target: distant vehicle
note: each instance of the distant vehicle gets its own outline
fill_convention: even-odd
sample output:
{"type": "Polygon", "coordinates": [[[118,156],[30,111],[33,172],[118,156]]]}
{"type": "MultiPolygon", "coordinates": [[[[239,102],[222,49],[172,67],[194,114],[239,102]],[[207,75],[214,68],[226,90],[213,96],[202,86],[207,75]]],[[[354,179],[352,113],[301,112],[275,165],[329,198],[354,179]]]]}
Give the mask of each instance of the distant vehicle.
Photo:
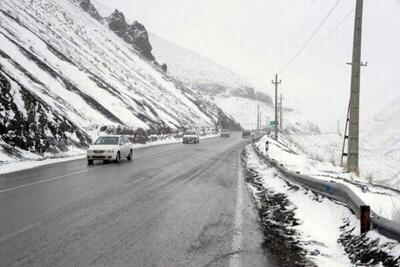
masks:
{"type": "Polygon", "coordinates": [[[98,160],[119,162],[122,158],[126,158],[129,160],[131,160],[133,156],[133,149],[132,145],[127,137],[123,135],[108,135],[106,136],[101,136],[88,148],[87,152],[87,156],[88,164],[93,164],[94,160],[98,160]]]}
{"type": "Polygon", "coordinates": [[[183,138],[183,144],[189,144],[187,143],[198,144],[200,142],[199,133],[199,131],[194,129],[192,130],[188,130],[184,133],[183,138]]]}
{"type": "Polygon", "coordinates": [[[222,129],[220,133],[220,137],[225,137],[229,138],[230,136],[230,131],[226,129],[222,129]]]}
{"type": "Polygon", "coordinates": [[[251,131],[245,130],[243,131],[242,132],[242,138],[250,138],[251,136],[251,131]]]}

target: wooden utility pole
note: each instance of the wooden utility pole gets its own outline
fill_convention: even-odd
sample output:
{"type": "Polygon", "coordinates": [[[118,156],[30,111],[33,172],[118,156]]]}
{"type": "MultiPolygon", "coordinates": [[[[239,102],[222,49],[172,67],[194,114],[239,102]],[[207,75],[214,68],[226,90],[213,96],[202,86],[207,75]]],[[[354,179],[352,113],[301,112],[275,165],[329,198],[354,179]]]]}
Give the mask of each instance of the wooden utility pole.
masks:
{"type": "Polygon", "coordinates": [[[282,83],[281,82],[281,80],[278,81],[278,74],[276,74],[275,76],[275,80],[276,81],[272,80],[272,84],[276,85],[275,86],[275,126],[275,134],[274,139],[277,140],[278,140],[278,96],[277,98],[278,92],[278,84],[282,83]]]}
{"type": "Polygon", "coordinates": [[[349,132],[348,137],[347,170],[353,172],[357,174],[359,173],[359,122],[360,100],[360,68],[363,64],[361,62],[361,51],[362,29],[363,0],[356,0],[356,6],[354,32],[353,47],[351,81],[351,90],[349,110],[349,132]]]}

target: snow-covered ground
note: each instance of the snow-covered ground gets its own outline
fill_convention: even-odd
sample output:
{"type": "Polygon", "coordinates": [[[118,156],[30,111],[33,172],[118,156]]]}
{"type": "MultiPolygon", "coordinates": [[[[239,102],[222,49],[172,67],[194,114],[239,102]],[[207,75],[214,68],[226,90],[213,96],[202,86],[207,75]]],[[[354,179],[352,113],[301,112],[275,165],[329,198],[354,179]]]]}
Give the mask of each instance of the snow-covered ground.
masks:
{"type": "Polygon", "coordinates": [[[357,218],[347,209],[326,198],[318,198],[312,192],[301,189],[295,190],[278,176],[275,169],[270,168],[258,158],[250,146],[247,146],[247,152],[248,158],[247,167],[255,169],[260,175],[263,186],[272,192],[285,194],[292,205],[290,208],[294,210],[295,216],[301,223],[290,227],[298,233],[295,240],[299,241],[301,246],[308,251],[307,256],[318,266],[350,266],[351,263],[342,246],[337,242],[340,235],[340,228],[343,224],[344,219],[349,218],[353,226],[357,225],[357,218]]]}
{"type": "MultiPolygon", "coordinates": [[[[260,176],[263,187],[270,192],[284,194],[291,204],[290,209],[292,209],[300,223],[289,228],[296,231],[295,237],[303,248],[308,251],[307,256],[318,266],[354,266],[345,251],[360,255],[369,251],[384,251],[393,259],[399,259],[400,253],[400,244],[396,241],[390,240],[373,230],[369,232],[363,242],[367,248],[364,252],[346,251],[343,244],[350,241],[342,241],[349,238],[349,233],[357,238],[359,234],[359,221],[348,208],[341,204],[321,196],[316,195],[309,190],[289,184],[280,178],[276,170],[270,167],[257,156],[249,145],[246,149],[247,161],[247,168],[253,168],[260,176]]],[[[374,186],[360,178],[356,180],[350,174],[344,173],[342,169],[329,162],[325,162],[318,158],[311,158],[292,142],[290,138],[280,135],[280,142],[275,142],[272,138],[264,137],[255,144],[265,153],[265,143],[267,139],[270,143],[268,154],[289,169],[320,179],[334,180],[346,184],[376,212],[390,219],[397,219],[392,216],[399,214],[397,209],[400,202],[400,194],[389,189],[374,186]],[[342,177],[344,181],[335,177],[342,177]]],[[[257,190],[252,188],[255,195],[257,190]]]]}
{"type": "MultiPolygon", "coordinates": [[[[290,170],[294,171],[298,171],[303,174],[311,176],[318,179],[331,180],[345,184],[351,189],[373,209],[376,213],[389,219],[399,220],[400,206],[400,193],[389,188],[383,187],[369,183],[368,177],[362,176],[355,176],[354,174],[345,172],[343,168],[334,164],[331,159],[332,155],[329,151],[325,151],[323,144],[315,142],[316,140],[311,138],[307,140],[311,143],[306,143],[306,139],[302,139],[302,147],[293,141],[294,135],[281,135],[278,143],[270,137],[263,137],[257,144],[261,150],[265,152],[265,142],[268,138],[270,145],[268,153],[270,157],[275,159],[290,170]]],[[[319,138],[323,139],[325,135],[320,135],[319,138]]],[[[300,138],[299,134],[296,138],[300,138]]]]}
{"type": "MultiPolygon", "coordinates": [[[[399,150],[395,146],[387,147],[378,145],[382,143],[374,142],[372,138],[368,138],[368,134],[362,134],[360,140],[360,175],[361,179],[395,188],[400,189],[400,157],[399,150]]],[[[318,159],[332,162],[336,165],[340,165],[340,159],[342,150],[343,138],[341,135],[332,133],[333,134],[315,134],[311,135],[307,134],[291,135],[286,137],[291,141],[296,144],[298,148],[302,150],[305,154],[318,159]]]]}

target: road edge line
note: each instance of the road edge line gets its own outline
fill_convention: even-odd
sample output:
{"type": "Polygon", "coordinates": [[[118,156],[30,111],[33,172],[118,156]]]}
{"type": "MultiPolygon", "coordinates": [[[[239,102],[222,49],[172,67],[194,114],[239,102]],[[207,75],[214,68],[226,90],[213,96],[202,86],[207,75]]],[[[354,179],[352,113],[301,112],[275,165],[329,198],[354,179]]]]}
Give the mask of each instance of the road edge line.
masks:
{"type": "Polygon", "coordinates": [[[239,155],[239,159],[238,163],[239,167],[237,185],[237,195],[235,212],[234,231],[231,248],[231,254],[229,262],[230,267],[241,267],[241,258],[240,254],[241,250],[242,234],[242,227],[243,219],[242,215],[243,207],[243,179],[242,181],[243,175],[242,170],[240,162],[240,152],[239,155]]]}

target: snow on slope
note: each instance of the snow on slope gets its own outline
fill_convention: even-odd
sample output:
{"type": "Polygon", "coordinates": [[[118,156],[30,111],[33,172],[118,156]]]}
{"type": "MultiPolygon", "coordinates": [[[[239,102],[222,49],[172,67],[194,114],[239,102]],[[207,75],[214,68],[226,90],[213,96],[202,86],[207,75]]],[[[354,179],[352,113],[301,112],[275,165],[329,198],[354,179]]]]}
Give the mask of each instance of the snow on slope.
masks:
{"type": "Polygon", "coordinates": [[[225,95],[240,96],[252,99],[258,99],[266,102],[272,105],[272,100],[270,96],[262,93],[255,90],[249,82],[239,75],[228,69],[203,56],[174,44],[169,42],[154,34],[150,34],[151,42],[153,46],[153,52],[160,62],[165,62],[168,67],[168,72],[188,86],[207,95],[225,95]]]}
{"type": "Polygon", "coordinates": [[[372,121],[365,131],[363,131],[363,138],[367,140],[374,149],[380,148],[384,154],[390,157],[394,157],[400,160],[400,96],[397,99],[388,105],[380,112],[375,115],[372,121]]]}
{"type": "MultiPolygon", "coordinates": [[[[213,97],[213,102],[219,106],[226,113],[235,118],[235,120],[239,122],[244,129],[255,129],[257,126],[257,107],[259,104],[261,115],[262,127],[265,127],[267,116],[271,122],[274,120],[274,108],[264,102],[254,100],[246,98],[229,96],[221,96],[217,97],[213,97]]],[[[284,109],[283,114],[283,128],[285,132],[292,133],[318,133],[319,131],[318,126],[310,122],[301,115],[298,111],[294,111],[290,109],[284,109]]]]}
{"type": "MultiPolygon", "coordinates": [[[[265,125],[265,120],[267,116],[273,121],[273,102],[269,95],[254,90],[251,84],[237,74],[203,56],[191,51],[173,44],[153,34],[150,35],[153,46],[153,51],[157,58],[168,65],[168,72],[186,85],[203,94],[211,101],[241,124],[242,128],[252,129],[256,128],[257,122],[257,105],[260,104],[262,113],[262,124],[265,125]]],[[[284,113],[285,130],[291,132],[318,132],[318,127],[307,120],[299,113],[286,109],[284,113]]]]}
{"type": "Polygon", "coordinates": [[[1,132],[2,138],[8,134],[7,144],[19,147],[17,142],[19,129],[11,110],[18,111],[18,119],[26,123],[33,121],[44,127],[43,132],[32,137],[23,136],[22,139],[36,139],[35,145],[25,142],[23,149],[37,151],[36,147],[47,148],[36,143],[42,143],[49,138],[60,141],[69,140],[66,144],[75,144],[86,145],[89,141],[85,133],[94,126],[120,124],[132,127],[152,128],[169,127],[173,128],[194,126],[211,127],[216,125],[222,113],[218,108],[162,72],[139,54],[128,44],[114,34],[105,23],[99,22],[79,7],[80,0],[2,0],[0,4],[0,75],[7,87],[12,84],[12,95],[0,106],[2,125],[1,132]],[[46,110],[42,113],[47,122],[39,124],[33,113],[29,117],[30,107],[26,97],[19,97],[21,92],[29,96],[31,102],[39,103],[37,107],[46,110]],[[70,126],[70,135],[57,135],[50,126],[57,116],[59,122],[70,126]]]}
{"type": "Polygon", "coordinates": [[[361,134],[361,138],[363,142],[362,148],[362,152],[366,153],[368,157],[364,157],[369,164],[363,164],[363,168],[373,175],[376,180],[380,180],[390,185],[400,189],[400,107],[400,96],[396,100],[389,104],[380,112],[376,114],[372,120],[361,134]]]}
{"type": "MultiPolygon", "coordinates": [[[[361,179],[400,189],[400,104],[400,97],[387,106],[380,112],[375,115],[373,119],[366,126],[362,125],[363,130],[360,134],[360,158],[359,162],[360,166],[361,179]]],[[[290,135],[291,141],[302,148],[309,156],[334,163],[339,166],[342,149],[343,139],[343,135],[333,134],[310,135],[290,135]]]]}

